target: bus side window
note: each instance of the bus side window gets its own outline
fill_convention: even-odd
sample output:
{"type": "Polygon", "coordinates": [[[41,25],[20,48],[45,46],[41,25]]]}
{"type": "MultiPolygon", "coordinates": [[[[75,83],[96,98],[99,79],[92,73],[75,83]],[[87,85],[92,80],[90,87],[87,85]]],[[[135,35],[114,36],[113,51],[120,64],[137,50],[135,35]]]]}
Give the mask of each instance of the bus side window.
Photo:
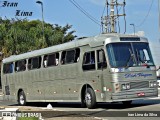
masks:
{"type": "Polygon", "coordinates": [[[9,64],[4,64],[3,69],[3,73],[7,74],[8,72],[9,74],[9,64]]]}
{"type": "Polygon", "coordinates": [[[59,53],[56,53],[56,67],[59,63],[59,53]]]}
{"type": "Polygon", "coordinates": [[[41,57],[40,56],[38,57],[30,58],[28,62],[28,68],[29,70],[33,69],[37,69],[41,67],[41,57]]]}
{"type": "Polygon", "coordinates": [[[10,63],[10,73],[13,73],[14,69],[14,64],[12,63],[10,63]]]}
{"type": "Polygon", "coordinates": [[[43,61],[43,65],[44,67],[57,66],[59,63],[59,53],[52,53],[54,54],[46,55],[45,54],[43,61]]]}
{"type": "Polygon", "coordinates": [[[28,62],[28,69],[30,70],[32,68],[31,63],[31,59],[29,59],[28,62]]]}
{"type": "Polygon", "coordinates": [[[55,66],[56,61],[55,58],[56,60],[56,55],[54,54],[52,54],[48,56],[48,62],[47,66],[55,66]]]}
{"type": "Polygon", "coordinates": [[[75,57],[74,63],[75,61],[75,63],[79,61],[80,53],[80,49],[78,47],[76,50],[75,57]]]}
{"type": "Polygon", "coordinates": [[[75,63],[79,61],[80,51],[80,49],[78,48],[70,50],[66,51],[63,51],[62,54],[61,60],[61,64],[66,64],[75,63]]]}
{"type": "Polygon", "coordinates": [[[83,61],[83,65],[82,66],[83,70],[94,70],[95,68],[95,52],[93,51],[89,52],[87,52],[84,54],[83,61]]]}
{"type": "Polygon", "coordinates": [[[61,55],[61,64],[65,64],[65,61],[66,51],[63,51],[61,55]]]}
{"type": "Polygon", "coordinates": [[[17,72],[21,71],[25,71],[26,69],[26,60],[22,60],[15,62],[15,71],[17,72]]]}
{"type": "Polygon", "coordinates": [[[43,59],[43,66],[46,67],[47,67],[48,59],[48,55],[45,55],[43,59]]]}
{"type": "Polygon", "coordinates": [[[97,63],[98,69],[104,68],[108,67],[107,66],[105,55],[103,50],[97,50],[97,63]]]}
{"type": "Polygon", "coordinates": [[[14,64],[12,63],[7,63],[9,64],[4,64],[3,68],[3,72],[4,74],[13,73],[14,68],[14,64]]]}
{"type": "Polygon", "coordinates": [[[66,61],[66,65],[68,63],[74,63],[75,55],[75,50],[69,50],[71,51],[67,51],[66,54],[66,59],[65,57],[66,61]]]}

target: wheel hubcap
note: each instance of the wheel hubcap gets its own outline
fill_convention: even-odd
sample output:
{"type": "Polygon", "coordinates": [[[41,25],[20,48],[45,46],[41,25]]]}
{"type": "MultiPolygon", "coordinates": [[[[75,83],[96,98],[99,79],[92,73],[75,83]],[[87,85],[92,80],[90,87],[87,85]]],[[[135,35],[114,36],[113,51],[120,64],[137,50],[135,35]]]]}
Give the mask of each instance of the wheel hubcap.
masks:
{"type": "Polygon", "coordinates": [[[88,93],[86,93],[85,98],[86,104],[90,105],[91,103],[91,95],[88,93]]]}
{"type": "Polygon", "coordinates": [[[20,102],[23,106],[24,102],[24,98],[23,95],[20,95],[20,102]]]}

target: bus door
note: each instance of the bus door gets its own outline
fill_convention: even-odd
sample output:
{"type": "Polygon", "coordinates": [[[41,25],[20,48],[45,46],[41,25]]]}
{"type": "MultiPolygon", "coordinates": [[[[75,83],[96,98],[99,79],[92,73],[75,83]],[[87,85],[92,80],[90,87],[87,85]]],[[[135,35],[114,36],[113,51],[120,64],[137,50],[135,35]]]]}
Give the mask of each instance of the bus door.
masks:
{"type": "Polygon", "coordinates": [[[103,49],[98,49],[100,50],[96,50],[96,76],[98,80],[97,82],[97,86],[96,91],[101,94],[96,94],[98,95],[97,98],[98,100],[98,98],[102,100],[105,100],[107,94],[104,92],[107,91],[103,88],[107,88],[108,84],[106,81],[108,76],[109,71],[107,71],[107,64],[105,54],[103,49]]]}
{"type": "MultiPolygon", "coordinates": [[[[83,77],[85,81],[86,79],[86,83],[91,85],[91,86],[94,90],[97,93],[102,93],[102,88],[104,83],[103,79],[104,80],[103,76],[105,71],[102,69],[106,68],[106,61],[103,50],[100,49],[100,50],[86,52],[84,55],[83,60],[83,65],[82,67],[84,72],[84,76],[83,77]]],[[[101,94],[97,94],[100,97],[101,94]]]]}

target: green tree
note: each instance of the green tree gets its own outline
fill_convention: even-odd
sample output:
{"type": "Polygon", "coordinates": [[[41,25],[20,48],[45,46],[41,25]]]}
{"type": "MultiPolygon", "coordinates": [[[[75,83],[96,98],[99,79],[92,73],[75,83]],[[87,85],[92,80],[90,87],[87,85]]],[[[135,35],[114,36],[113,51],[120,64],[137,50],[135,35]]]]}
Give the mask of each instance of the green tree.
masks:
{"type": "Polygon", "coordinates": [[[30,21],[26,19],[10,19],[12,20],[7,19],[3,20],[4,19],[0,18],[0,51],[4,53],[4,56],[10,56],[10,55],[23,53],[34,50],[43,48],[59,44],[61,44],[72,40],[77,36],[73,35],[76,32],[71,30],[72,26],[67,24],[67,25],[63,27],[56,24],[55,25],[47,23],[44,23],[44,38],[43,40],[42,27],[41,21],[37,20],[30,21]]]}

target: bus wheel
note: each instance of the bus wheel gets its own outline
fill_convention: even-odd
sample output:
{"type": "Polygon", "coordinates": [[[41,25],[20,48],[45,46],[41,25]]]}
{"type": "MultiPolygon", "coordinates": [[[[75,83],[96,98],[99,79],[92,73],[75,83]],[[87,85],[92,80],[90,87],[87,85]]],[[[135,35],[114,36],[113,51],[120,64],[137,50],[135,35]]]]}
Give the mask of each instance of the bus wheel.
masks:
{"type": "Polygon", "coordinates": [[[18,96],[18,101],[19,105],[23,106],[26,105],[26,97],[24,91],[21,91],[18,96]]]}
{"type": "Polygon", "coordinates": [[[128,101],[122,101],[122,103],[126,106],[130,106],[132,102],[132,100],[128,101]]]}
{"type": "Polygon", "coordinates": [[[81,102],[81,106],[82,108],[86,108],[86,103],[84,98],[82,98],[81,102]]]}
{"type": "Polygon", "coordinates": [[[96,104],[96,97],[94,92],[92,88],[87,88],[87,90],[85,94],[85,101],[87,108],[91,109],[95,108],[96,104]]]}

